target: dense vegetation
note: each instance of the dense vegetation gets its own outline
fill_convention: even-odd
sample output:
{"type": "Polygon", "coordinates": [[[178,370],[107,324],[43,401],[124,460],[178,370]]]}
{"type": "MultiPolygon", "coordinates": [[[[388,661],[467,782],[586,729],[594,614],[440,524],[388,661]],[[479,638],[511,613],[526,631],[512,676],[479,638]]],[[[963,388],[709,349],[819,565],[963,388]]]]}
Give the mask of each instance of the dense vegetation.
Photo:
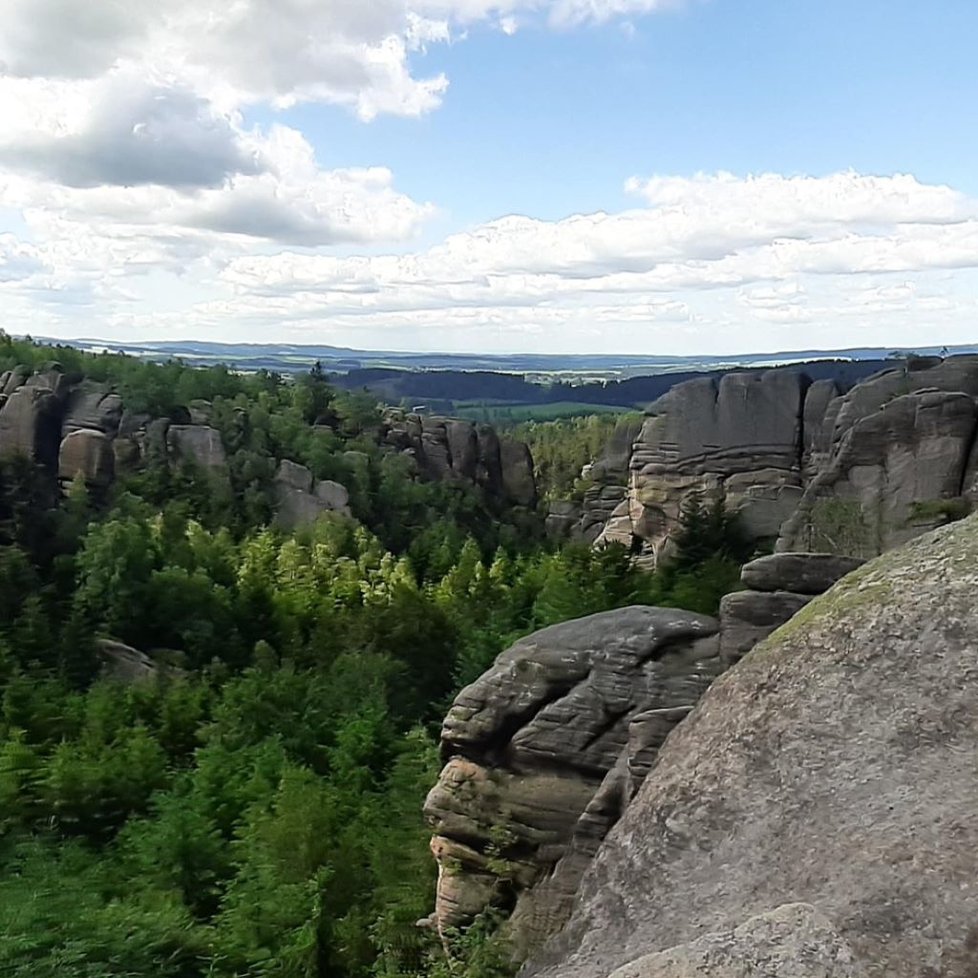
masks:
{"type": "MultiPolygon", "coordinates": [[[[180,419],[194,402],[206,401],[228,451],[228,481],[153,457],[99,499],[77,482],[56,506],[46,475],[17,457],[0,463],[0,962],[8,976],[238,978],[492,973],[501,966],[477,931],[460,938],[450,962],[430,933],[414,925],[432,906],[433,868],[419,806],[437,772],[436,725],[456,688],[478,675],[513,638],[552,622],[638,601],[679,602],[708,611],[731,582],[742,547],[722,508],[690,507],[678,562],[668,574],[642,575],[621,550],[547,549],[533,514],[502,510],[469,486],[418,483],[372,436],[378,409],[371,398],[334,391],[316,369],[293,383],[267,372],[249,375],[40,347],[0,337],[0,370],[57,359],[65,370],[115,384],[131,410],[180,419]],[[272,474],[281,458],[291,458],[350,486],[356,522],[328,517],[293,535],[270,528],[272,474]],[[150,651],[162,666],[157,680],[126,684],[102,675],[97,640],[107,636],[150,651]]],[[[599,437],[584,423],[582,439],[599,437]]]]}
{"type": "Polygon", "coordinates": [[[610,444],[623,439],[630,444],[641,420],[641,415],[636,413],[616,414],[595,414],[548,421],[528,421],[509,429],[514,436],[527,443],[533,456],[538,489],[543,499],[559,499],[580,498],[591,482],[581,474],[584,467],[601,456],[610,444]]]}

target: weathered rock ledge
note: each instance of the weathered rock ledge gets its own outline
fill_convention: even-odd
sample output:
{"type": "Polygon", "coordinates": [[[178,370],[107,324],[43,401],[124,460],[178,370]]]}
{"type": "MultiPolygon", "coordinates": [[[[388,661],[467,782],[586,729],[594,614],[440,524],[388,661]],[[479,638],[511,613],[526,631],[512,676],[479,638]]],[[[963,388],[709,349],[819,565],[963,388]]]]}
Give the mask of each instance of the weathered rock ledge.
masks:
{"type": "MultiPolygon", "coordinates": [[[[674,609],[630,607],[552,626],[522,639],[498,658],[492,669],[459,694],[443,724],[442,749],[445,766],[426,802],[425,813],[435,832],[431,848],[440,868],[436,906],[430,922],[440,930],[469,921],[490,904],[511,910],[508,929],[518,953],[524,956],[568,920],[581,879],[603,839],[641,787],[670,731],[685,718],[714,679],[810,600],[812,593],[741,591],[724,599],[719,620],[674,609]]],[[[774,555],[751,564],[752,574],[769,586],[781,570],[787,583],[825,589],[857,562],[805,555],[774,555]]]]}
{"type": "Polygon", "coordinates": [[[978,584],[978,516],[928,534],[865,565],[819,596],[712,685],[691,714],[670,734],[644,784],[599,849],[582,880],[569,924],[526,965],[526,973],[541,978],[656,978],[661,976],[826,975],[862,974],[867,978],[972,978],[978,967],[978,626],[974,597],[978,584]],[[752,930],[772,914],[783,917],[774,948],[768,948],[752,930]],[[784,905],[801,902],[815,909],[792,923],[784,905]],[[824,923],[812,931],[813,912],[824,923]]]}

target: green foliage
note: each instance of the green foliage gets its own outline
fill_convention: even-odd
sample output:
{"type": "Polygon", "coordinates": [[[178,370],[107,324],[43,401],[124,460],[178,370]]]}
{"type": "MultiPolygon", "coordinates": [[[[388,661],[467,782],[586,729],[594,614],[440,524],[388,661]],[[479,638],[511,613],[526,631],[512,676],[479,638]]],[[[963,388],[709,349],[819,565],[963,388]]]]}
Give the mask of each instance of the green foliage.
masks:
{"type": "MultiPolygon", "coordinates": [[[[277,376],[51,349],[0,335],[0,370],[58,359],[62,369],[116,386],[133,412],[185,421],[190,406],[219,431],[228,460],[227,479],[169,461],[161,438],[147,434],[144,463],[110,494],[90,495],[80,481],[59,502],[43,472],[21,459],[0,462],[0,934],[0,972],[20,978],[47,974],[79,978],[288,978],[451,977],[508,978],[512,960],[490,914],[443,944],[414,923],[431,909],[435,873],[419,808],[440,764],[432,732],[456,689],[478,676],[509,643],[537,627],[639,601],[712,606],[740,552],[734,525],[721,510],[689,510],[672,577],[643,575],[623,548],[542,547],[537,517],[505,509],[473,487],[419,482],[408,459],[381,444],[377,403],[366,394],[333,392],[319,367],[290,383],[277,376]],[[357,522],[327,518],[291,535],[271,528],[275,471],[287,458],[348,486],[357,522]],[[125,640],[167,666],[157,676],[126,684],[98,676],[99,639],[125,640]]],[[[614,430],[614,421],[590,419],[533,428],[543,479],[552,493],[566,490],[614,430]]],[[[506,839],[491,858],[505,862],[506,839]]]]}
{"type": "Polygon", "coordinates": [[[636,414],[597,414],[592,411],[586,415],[547,421],[531,421],[518,425],[513,431],[514,436],[528,443],[534,460],[538,489],[544,499],[579,498],[587,487],[587,481],[581,479],[582,468],[598,458],[611,439],[636,423],[640,416],[636,414]]]}

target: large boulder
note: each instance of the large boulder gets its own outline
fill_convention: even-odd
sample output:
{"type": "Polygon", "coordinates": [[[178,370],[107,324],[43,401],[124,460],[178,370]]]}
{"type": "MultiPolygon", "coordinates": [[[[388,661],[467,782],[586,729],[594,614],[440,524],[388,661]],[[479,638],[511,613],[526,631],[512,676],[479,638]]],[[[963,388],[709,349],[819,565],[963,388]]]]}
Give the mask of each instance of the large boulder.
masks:
{"type": "Polygon", "coordinates": [[[179,460],[191,461],[203,470],[220,474],[227,474],[227,459],[220,432],[212,427],[201,425],[184,425],[170,424],[166,431],[166,442],[168,451],[179,460]]]}
{"type": "Polygon", "coordinates": [[[17,388],[7,399],[0,410],[0,456],[20,455],[54,470],[57,466],[61,427],[61,400],[49,388],[25,384],[17,388]]]}
{"type": "Polygon", "coordinates": [[[308,468],[290,460],[282,460],[277,471],[274,484],[276,505],[275,524],[283,529],[292,530],[312,524],[324,513],[334,513],[345,518],[351,518],[352,514],[349,505],[349,493],[341,484],[328,480],[316,481],[308,468]]]}
{"type": "Polygon", "coordinates": [[[433,921],[439,928],[464,922],[495,899],[515,900],[521,940],[531,944],[556,917],[566,914],[566,895],[575,891],[580,868],[561,874],[562,885],[534,903],[534,888],[560,861],[579,827],[592,849],[609,825],[592,819],[590,828],[577,825],[611,771],[628,751],[631,723],[640,712],[667,711],[648,721],[659,731],[658,738],[632,732],[633,754],[662,739],[698,698],[720,669],[715,619],[677,610],[632,607],[552,626],[522,639],[500,656],[490,670],[458,695],[442,727],[442,752],[447,765],[425,803],[425,814],[435,833],[432,847],[439,864],[438,896],[433,921]]]}
{"type": "Polygon", "coordinates": [[[500,464],[503,495],[508,501],[520,506],[533,506],[536,500],[536,491],[533,460],[529,448],[525,443],[508,438],[500,439],[500,464]]]}
{"type": "Polygon", "coordinates": [[[115,455],[111,439],[104,432],[88,429],[76,429],[67,434],[61,443],[59,454],[58,476],[62,484],[69,483],[80,475],[89,486],[103,489],[109,486],[113,480],[115,467],[115,455]]]}
{"type": "Polygon", "coordinates": [[[787,903],[805,902],[830,922],[868,978],[972,978],[978,965],[978,627],[974,598],[978,584],[978,516],[929,533],[855,571],[819,597],[716,681],[687,719],[670,734],[643,786],[598,851],[580,887],[570,924],[526,967],[529,974],[558,978],[603,978],[644,956],[695,943],[713,932],[728,932],[787,903]]]}
{"type": "Polygon", "coordinates": [[[808,595],[824,593],[839,580],[863,564],[863,559],[828,553],[793,553],[783,552],[758,558],[744,565],[741,570],[741,579],[746,586],[757,591],[791,591],[808,595]]]}
{"type": "Polygon", "coordinates": [[[119,431],[123,410],[122,397],[101,384],[86,380],[77,385],[67,396],[63,424],[63,433],[67,435],[78,430],[92,430],[113,436],[119,431]]]}

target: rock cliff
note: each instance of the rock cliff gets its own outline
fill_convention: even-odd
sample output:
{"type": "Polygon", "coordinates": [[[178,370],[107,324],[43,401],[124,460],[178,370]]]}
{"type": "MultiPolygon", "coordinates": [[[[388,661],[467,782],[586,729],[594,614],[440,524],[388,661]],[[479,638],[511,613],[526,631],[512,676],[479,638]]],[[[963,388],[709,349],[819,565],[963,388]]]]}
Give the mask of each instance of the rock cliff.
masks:
{"type": "Polygon", "coordinates": [[[436,906],[430,922],[439,929],[466,922],[490,904],[511,909],[508,933],[522,956],[556,931],[569,916],[581,879],[603,839],[640,788],[669,732],[686,716],[715,677],[858,562],[826,555],[782,554],[763,558],[745,567],[744,581],[759,588],[731,595],[721,608],[719,620],[674,609],[630,607],[556,625],[528,636],[503,653],[489,671],[458,695],[442,726],[442,750],[445,766],[424,810],[435,833],[431,847],[440,868],[436,906]]]}
{"type": "Polygon", "coordinates": [[[489,496],[511,504],[530,507],[535,504],[536,496],[532,456],[524,443],[499,436],[490,425],[474,424],[464,420],[408,413],[392,408],[385,415],[382,436],[385,443],[411,460],[421,477],[434,481],[463,481],[481,486],[489,496]]]}
{"type": "Polygon", "coordinates": [[[834,379],[811,382],[804,373],[791,368],[730,374],[682,382],[653,404],[629,454],[627,486],[600,480],[585,501],[581,526],[596,543],[621,542],[653,564],[668,555],[684,499],[693,492],[708,501],[723,497],[728,508],[740,514],[742,527],[758,544],[784,550],[826,550],[863,557],[876,555],[966,513],[978,498],[978,407],[978,356],[914,359],[864,379],[846,391],[834,379]]]}
{"type": "MultiPolygon", "coordinates": [[[[212,425],[213,407],[206,401],[193,400],[172,419],[128,412],[120,395],[105,384],[67,375],[59,364],[53,362],[33,373],[21,367],[0,374],[0,457],[23,456],[40,466],[64,488],[80,476],[95,493],[106,491],[119,473],[151,461],[176,466],[191,464],[222,484],[228,481],[228,455],[220,432],[212,425]]],[[[532,507],[536,500],[532,458],[525,443],[499,437],[491,427],[452,419],[424,417],[392,410],[378,434],[383,445],[412,459],[419,478],[442,481],[460,481],[481,486],[490,497],[503,504],[532,507]]],[[[278,524],[289,529],[310,522],[324,511],[350,516],[348,490],[330,480],[315,481],[307,468],[282,459],[274,480],[278,524]]],[[[366,454],[347,452],[344,459],[357,471],[370,464],[366,454]]]]}
{"type": "Polygon", "coordinates": [[[607,837],[584,875],[569,924],[527,965],[525,973],[543,978],[629,978],[688,975],[864,975],[871,978],[971,978],[978,967],[978,622],[973,603],[978,581],[978,516],[918,538],[854,571],[807,606],[714,683],[689,716],[670,734],[636,797],[607,837]]]}

